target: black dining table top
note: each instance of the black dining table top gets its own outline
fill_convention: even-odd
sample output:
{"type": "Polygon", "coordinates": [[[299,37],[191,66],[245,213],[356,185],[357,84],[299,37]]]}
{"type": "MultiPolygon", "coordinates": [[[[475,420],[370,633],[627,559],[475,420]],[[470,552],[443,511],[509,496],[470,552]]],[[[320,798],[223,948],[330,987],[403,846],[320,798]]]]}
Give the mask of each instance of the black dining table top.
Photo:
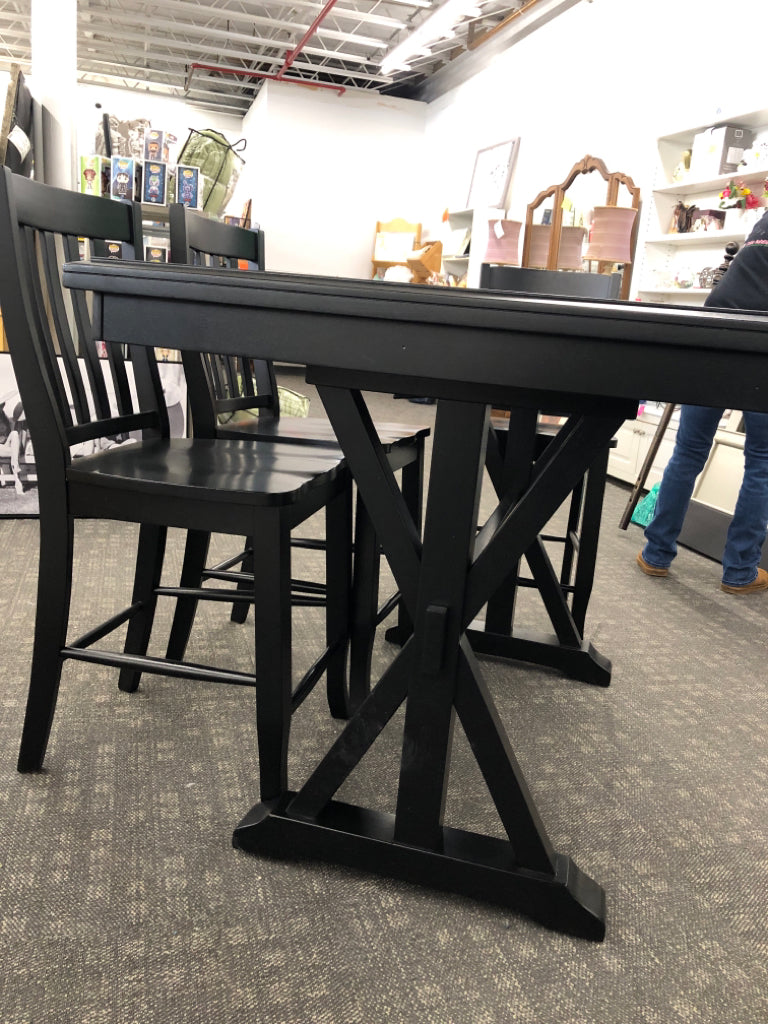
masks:
{"type": "Polygon", "coordinates": [[[377,375],[385,391],[388,377],[409,378],[439,394],[456,385],[484,387],[494,401],[496,389],[533,390],[553,394],[638,399],[768,410],[768,318],[765,314],[626,301],[502,294],[481,290],[396,284],[333,277],[223,270],[95,259],[65,266],[65,284],[110,296],[102,326],[104,338],[140,344],[164,334],[185,333],[184,347],[209,351],[245,351],[268,358],[377,375]],[[134,303],[136,297],[151,298],[150,305],[134,303]]]}

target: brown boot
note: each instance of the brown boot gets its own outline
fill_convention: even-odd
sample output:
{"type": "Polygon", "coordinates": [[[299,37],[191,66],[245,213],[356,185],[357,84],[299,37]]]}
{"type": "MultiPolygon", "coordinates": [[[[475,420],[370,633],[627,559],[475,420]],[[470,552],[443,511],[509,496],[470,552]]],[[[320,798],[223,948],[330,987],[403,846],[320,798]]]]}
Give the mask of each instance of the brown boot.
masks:
{"type": "Polygon", "coordinates": [[[638,553],[636,560],[638,566],[645,574],[654,577],[664,577],[668,576],[669,568],[652,566],[645,561],[642,556],[642,553],[638,553]]]}
{"type": "Polygon", "coordinates": [[[731,594],[747,594],[762,591],[768,589],[768,572],[758,567],[756,578],[748,584],[740,585],[730,585],[725,583],[721,583],[721,589],[725,592],[731,594]]]}

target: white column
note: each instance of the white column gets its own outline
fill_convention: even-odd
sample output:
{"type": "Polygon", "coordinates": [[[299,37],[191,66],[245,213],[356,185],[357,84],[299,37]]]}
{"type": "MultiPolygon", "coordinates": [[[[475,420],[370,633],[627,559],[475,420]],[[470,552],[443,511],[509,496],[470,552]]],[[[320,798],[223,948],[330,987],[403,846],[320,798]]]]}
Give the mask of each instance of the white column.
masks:
{"type": "Polygon", "coordinates": [[[74,115],[76,103],[77,67],[77,0],[31,0],[31,49],[32,53],[31,90],[35,99],[44,106],[43,131],[45,178],[46,183],[70,189],[76,185],[74,115]]]}

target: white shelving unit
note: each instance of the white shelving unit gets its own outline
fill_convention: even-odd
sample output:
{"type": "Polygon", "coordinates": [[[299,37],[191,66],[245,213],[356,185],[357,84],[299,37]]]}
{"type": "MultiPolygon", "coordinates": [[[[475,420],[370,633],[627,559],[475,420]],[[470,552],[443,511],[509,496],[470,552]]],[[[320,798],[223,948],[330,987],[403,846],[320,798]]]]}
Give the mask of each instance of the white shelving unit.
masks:
{"type": "Polygon", "coordinates": [[[457,279],[466,278],[467,287],[479,287],[480,271],[487,245],[489,222],[505,218],[505,210],[493,208],[483,208],[452,212],[448,216],[448,227],[443,244],[443,273],[457,279]],[[451,252],[450,247],[452,240],[465,236],[469,246],[468,253],[451,252]]]}
{"type": "MultiPolygon", "coordinates": [[[[768,160],[765,167],[750,166],[729,174],[696,178],[695,164],[683,180],[675,182],[673,176],[684,151],[693,149],[694,136],[713,125],[700,125],[658,138],[656,187],[646,208],[646,214],[637,255],[637,268],[633,282],[633,289],[638,298],[650,301],[701,305],[710,289],[698,287],[684,288],[675,286],[675,277],[681,269],[690,270],[695,281],[702,270],[717,267],[723,262],[725,245],[730,242],[742,242],[753,224],[749,219],[735,229],[726,224],[725,230],[676,234],[668,232],[676,205],[681,202],[688,206],[694,204],[700,209],[719,209],[719,193],[735,178],[759,193],[768,174],[768,160]]],[[[747,128],[756,133],[756,141],[768,140],[768,108],[728,118],[724,122],[747,128]]]]}

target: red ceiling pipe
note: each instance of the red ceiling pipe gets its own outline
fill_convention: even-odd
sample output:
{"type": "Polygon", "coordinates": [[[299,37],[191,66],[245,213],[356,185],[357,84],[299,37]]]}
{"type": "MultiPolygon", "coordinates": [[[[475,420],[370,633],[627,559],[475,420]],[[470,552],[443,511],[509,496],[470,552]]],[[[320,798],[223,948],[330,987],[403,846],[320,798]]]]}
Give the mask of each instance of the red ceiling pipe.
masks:
{"type": "MultiPolygon", "coordinates": [[[[282,81],[289,84],[295,84],[313,88],[327,89],[337,92],[340,96],[346,92],[346,87],[305,80],[280,77],[286,68],[285,64],[278,74],[272,74],[241,69],[231,68],[195,62],[189,65],[189,73],[187,77],[186,92],[190,89],[192,72],[197,69],[221,73],[271,80],[282,81]]],[[[294,50],[293,55],[298,51],[294,50]]]]}
{"type": "Polygon", "coordinates": [[[294,60],[304,47],[309,39],[315,32],[318,27],[331,11],[337,0],[327,0],[325,5],[307,30],[304,35],[295,48],[287,53],[284,64],[277,73],[277,78],[282,79],[285,73],[290,67],[294,60]]]}
{"type": "Polygon", "coordinates": [[[294,49],[288,51],[284,63],[276,74],[272,74],[222,67],[195,62],[190,65],[190,70],[187,80],[187,92],[190,85],[192,72],[196,69],[206,70],[263,79],[280,81],[319,88],[329,89],[341,95],[346,91],[345,87],[332,85],[327,83],[312,82],[298,79],[284,78],[294,61],[323,20],[327,17],[337,0],[327,0],[325,5],[309,27],[302,38],[294,49]]]}

